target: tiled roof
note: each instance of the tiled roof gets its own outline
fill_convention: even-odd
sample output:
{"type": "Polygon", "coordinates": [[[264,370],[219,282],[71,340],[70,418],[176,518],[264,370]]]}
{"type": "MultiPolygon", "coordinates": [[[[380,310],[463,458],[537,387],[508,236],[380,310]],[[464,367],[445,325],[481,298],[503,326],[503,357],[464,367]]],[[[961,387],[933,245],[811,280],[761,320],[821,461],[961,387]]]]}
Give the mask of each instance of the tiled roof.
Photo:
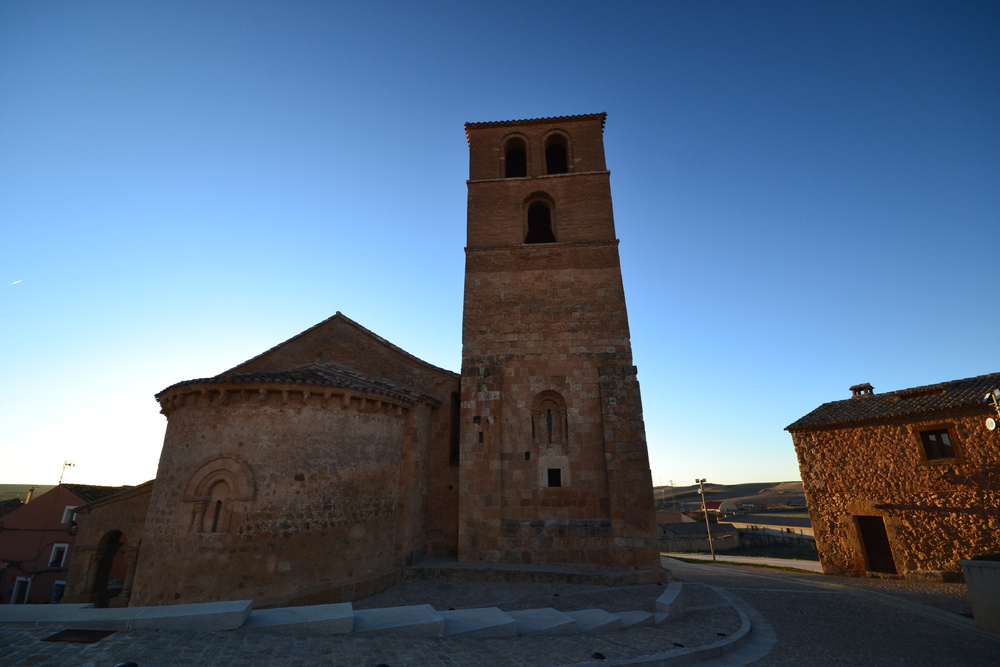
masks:
{"type": "Polygon", "coordinates": [[[983,401],[985,395],[1000,384],[1000,372],[987,375],[879,394],[861,395],[843,400],[826,403],[786,427],[787,431],[796,431],[917,415],[931,415],[935,413],[968,407],[987,406],[983,401]]]}
{"type": "Polygon", "coordinates": [[[356,329],[396,353],[435,371],[448,374],[457,378],[459,375],[446,369],[436,366],[413,355],[349,318],[339,311],[336,311],[335,315],[286,340],[240,364],[229,371],[234,370],[264,357],[272,352],[325,326],[336,321],[344,323],[356,329]]]}
{"type": "Polygon", "coordinates": [[[312,363],[302,367],[281,371],[271,372],[224,373],[215,377],[190,380],[174,384],[155,395],[158,400],[167,393],[181,386],[201,384],[288,384],[325,387],[338,387],[387,396],[411,405],[419,399],[430,399],[422,394],[381,380],[365,376],[345,368],[329,363],[312,363]]]}
{"type": "Polygon", "coordinates": [[[807,517],[797,517],[766,515],[740,514],[727,517],[727,520],[733,523],[743,523],[761,526],[769,526],[811,528],[811,520],[807,517]]]}
{"type": "Polygon", "coordinates": [[[606,111],[601,113],[583,114],[579,114],[563,116],[534,118],[530,119],[519,119],[499,121],[471,122],[465,124],[466,128],[473,127],[486,127],[510,124],[545,123],[556,121],[571,120],[595,119],[599,118],[603,121],[607,115],[606,111]]]}
{"type": "Polygon", "coordinates": [[[0,518],[19,508],[24,504],[19,498],[12,498],[0,502],[0,518]]]}
{"type": "Polygon", "coordinates": [[[101,486],[78,484],[62,484],[64,488],[76,495],[86,502],[92,502],[118,493],[133,487],[130,486],[101,486]]]}
{"type": "Polygon", "coordinates": [[[470,139],[470,130],[475,129],[491,127],[496,127],[508,125],[518,125],[548,123],[564,121],[570,121],[594,119],[600,119],[602,131],[606,122],[607,112],[590,114],[582,114],[563,116],[514,120],[494,121],[465,123],[465,127],[467,139],[470,139]]]}
{"type": "MultiPolygon", "coordinates": [[[[663,528],[675,534],[707,534],[706,524],[699,522],[693,523],[660,524],[663,528]]],[[[712,523],[712,530],[720,532],[734,530],[733,524],[723,523],[712,523]]]]}
{"type": "Polygon", "coordinates": [[[85,511],[94,506],[116,501],[121,497],[126,497],[126,494],[140,494],[144,491],[149,492],[145,487],[150,487],[155,483],[154,479],[135,486],[125,486],[116,488],[116,492],[88,502],[75,508],[76,511],[85,511]]]}

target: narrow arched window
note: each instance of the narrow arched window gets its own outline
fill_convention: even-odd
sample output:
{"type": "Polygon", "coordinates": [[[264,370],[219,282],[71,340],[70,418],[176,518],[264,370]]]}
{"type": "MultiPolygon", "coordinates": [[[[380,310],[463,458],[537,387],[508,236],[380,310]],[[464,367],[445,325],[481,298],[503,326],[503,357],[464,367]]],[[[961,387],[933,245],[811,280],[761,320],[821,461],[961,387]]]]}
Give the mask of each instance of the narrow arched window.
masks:
{"type": "Polygon", "coordinates": [[[537,396],[533,402],[532,409],[532,431],[533,443],[537,446],[561,446],[567,443],[566,436],[567,422],[565,401],[561,395],[554,391],[544,391],[537,396]]]}
{"type": "Polygon", "coordinates": [[[527,155],[525,145],[522,139],[514,138],[507,142],[505,154],[505,178],[523,177],[527,176],[527,155]]]}
{"type": "Polygon", "coordinates": [[[218,525],[222,507],[222,501],[218,499],[215,503],[212,521],[211,528],[210,532],[218,532],[218,525]]]}
{"type": "Polygon", "coordinates": [[[568,172],[568,154],[566,140],[562,135],[553,135],[548,139],[545,151],[546,169],[546,174],[563,174],[568,172]]]}
{"type": "Polygon", "coordinates": [[[556,240],[552,230],[551,210],[547,204],[543,202],[534,202],[529,206],[527,214],[528,222],[528,231],[524,242],[527,244],[536,243],[552,243],[556,240]]]}
{"type": "Polygon", "coordinates": [[[225,513],[225,505],[231,494],[230,486],[225,480],[219,480],[212,485],[209,492],[209,503],[204,515],[202,523],[202,532],[225,532],[226,528],[225,513]]]}

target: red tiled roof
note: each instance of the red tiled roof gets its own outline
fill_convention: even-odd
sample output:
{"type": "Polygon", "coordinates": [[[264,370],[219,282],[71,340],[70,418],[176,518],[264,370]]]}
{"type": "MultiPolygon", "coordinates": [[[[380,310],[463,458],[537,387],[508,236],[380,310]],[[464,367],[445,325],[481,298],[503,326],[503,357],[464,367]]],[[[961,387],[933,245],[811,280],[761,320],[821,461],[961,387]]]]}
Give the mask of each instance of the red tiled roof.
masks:
{"type": "Polygon", "coordinates": [[[133,488],[130,486],[102,486],[79,484],[62,484],[64,488],[76,495],[86,502],[92,502],[118,493],[133,488]]]}
{"type": "Polygon", "coordinates": [[[349,388],[360,391],[388,396],[409,404],[421,399],[437,403],[437,400],[406,388],[397,386],[376,378],[368,377],[345,368],[329,363],[311,363],[302,367],[273,372],[224,373],[215,377],[196,379],[176,383],[156,394],[157,401],[173,389],[183,386],[197,384],[225,384],[272,383],[349,388]]]}
{"type": "Polygon", "coordinates": [[[546,117],[527,119],[498,121],[476,122],[471,122],[465,123],[465,128],[468,141],[471,139],[470,134],[470,130],[491,127],[498,127],[508,125],[519,125],[549,123],[565,121],[571,121],[595,119],[600,119],[602,131],[606,122],[607,112],[600,112],[602,113],[570,115],[566,116],[546,117]]]}
{"type": "Polygon", "coordinates": [[[879,394],[865,394],[842,400],[826,403],[786,427],[788,431],[798,431],[916,415],[931,415],[935,413],[963,408],[989,407],[983,400],[987,393],[1000,384],[1000,372],[975,377],[879,394]]]}

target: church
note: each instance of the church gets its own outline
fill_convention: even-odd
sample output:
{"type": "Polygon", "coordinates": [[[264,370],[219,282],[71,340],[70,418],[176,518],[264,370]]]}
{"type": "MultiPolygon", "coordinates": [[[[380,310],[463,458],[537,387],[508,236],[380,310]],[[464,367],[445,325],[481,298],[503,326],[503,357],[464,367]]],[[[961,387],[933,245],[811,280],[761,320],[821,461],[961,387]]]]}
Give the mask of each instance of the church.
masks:
{"type": "Polygon", "coordinates": [[[258,606],[353,600],[394,585],[405,567],[430,556],[493,563],[581,566],[617,570],[660,570],[653,497],[638,381],[633,363],[603,136],[605,114],[465,124],[470,160],[461,373],[438,368],[411,355],[340,313],[218,376],[177,382],[155,396],[168,423],[155,481],[78,508],[78,531],[67,601],[95,601],[111,585],[121,590],[110,604],[140,606],[253,598],[258,606]],[[113,570],[127,573],[119,580],[107,581],[113,570]]]}

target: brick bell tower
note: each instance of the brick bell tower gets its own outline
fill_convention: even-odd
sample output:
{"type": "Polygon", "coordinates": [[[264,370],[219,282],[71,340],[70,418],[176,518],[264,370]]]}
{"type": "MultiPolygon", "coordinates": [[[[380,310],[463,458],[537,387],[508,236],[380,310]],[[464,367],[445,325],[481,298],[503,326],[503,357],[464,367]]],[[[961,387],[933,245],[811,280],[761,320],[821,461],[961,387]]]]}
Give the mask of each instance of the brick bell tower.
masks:
{"type": "Polygon", "coordinates": [[[639,391],[632,355],[603,140],[606,113],[528,120],[466,124],[470,161],[461,383],[459,557],[464,560],[583,565],[623,569],[660,569],[652,487],[639,391]]]}

